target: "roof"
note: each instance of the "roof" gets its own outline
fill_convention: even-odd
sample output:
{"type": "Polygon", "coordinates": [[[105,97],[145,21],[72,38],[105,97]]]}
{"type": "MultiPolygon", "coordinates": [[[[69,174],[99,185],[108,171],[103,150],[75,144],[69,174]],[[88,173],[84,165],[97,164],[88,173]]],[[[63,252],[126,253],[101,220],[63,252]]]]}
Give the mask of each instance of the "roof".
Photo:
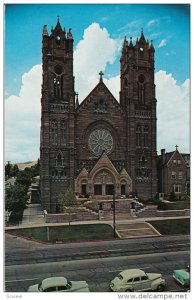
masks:
{"type": "Polygon", "coordinates": [[[188,271],[184,269],[179,269],[181,270],[174,270],[174,272],[173,273],[180,276],[184,277],[185,279],[189,279],[190,277],[190,275],[188,271]]]}
{"type": "Polygon", "coordinates": [[[138,276],[144,276],[145,274],[146,273],[142,270],[138,269],[128,269],[123,271],[120,273],[123,277],[125,277],[132,278],[138,276]]]}
{"type": "Polygon", "coordinates": [[[93,89],[86,97],[79,105],[76,110],[77,110],[77,112],[81,110],[84,106],[85,105],[86,105],[90,98],[93,94],[94,92],[98,90],[99,87],[103,86],[109,94],[110,95],[111,95],[112,100],[121,112],[123,113],[123,110],[121,106],[114,96],[108,88],[103,81],[99,81],[95,87],[93,89]]]}
{"type": "Polygon", "coordinates": [[[64,277],[49,277],[51,278],[47,278],[42,281],[42,286],[43,290],[50,287],[59,286],[65,286],[67,283],[67,279],[64,277]]]}
{"type": "MultiPolygon", "coordinates": [[[[165,153],[165,163],[169,163],[168,162],[171,158],[173,155],[175,151],[171,151],[173,152],[169,152],[165,153]]],[[[160,157],[161,157],[161,156],[160,155],[160,157]]]]}
{"type": "Polygon", "coordinates": [[[181,152],[174,150],[176,151],[169,152],[165,152],[164,155],[164,157],[165,159],[163,163],[162,158],[163,156],[161,155],[159,155],[159,158],[161,162],[163,165],[168,164],[168,162],[172,159],[173,155],[176,155],[174,154],[178,153],[181,159],[181,156],[183,160],[187,163],[189,163],[188,158],[188,156],[190,160],[190,154],[188,153],[189,154],[183,153],[179,153],[181,152]]]}

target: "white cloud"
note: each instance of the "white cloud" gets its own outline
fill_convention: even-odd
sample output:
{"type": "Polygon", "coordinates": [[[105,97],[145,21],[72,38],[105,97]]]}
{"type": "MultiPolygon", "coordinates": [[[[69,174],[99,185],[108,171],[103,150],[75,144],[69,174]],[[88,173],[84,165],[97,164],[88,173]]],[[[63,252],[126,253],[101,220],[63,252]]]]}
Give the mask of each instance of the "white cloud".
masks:
{"type": "Polygon", "coordinates": [[[29,71],[22,76],[22,84],[20,92],[18,96],[13,95],[5,99],[5,159],[9,159],[13,162],[19,162],[31,160],[36,160],[39,156],[39,145],[40,123],[40,109],[41,87],[41,65],[37,65],[32,67],[29,71]]]}
{"type": "Polygon", "coordinates": [[[158,46],[158,48],[161,48],[167,45],[167,41],[168,40],[165,39],[161,40],[158,46]]]}
{"type": "Polygon", "coordinates": [[[139,33],[139,29],[141,26],[141,21],[139,20],[134,20],[136,21],[132,21],[128,23],[124,26],[118,29],[118,31],[122,32],[127,30],[127,31],[131,30],[132,31],[137,30],[139,33]]]}
{"type": "Polygon", "coordinates": [[[154,25],[155,26],[159,25],[159,19],[153,19],[149,21],[148,21],[147,25],[148,29],[152,29],[154,25]]]}
{"type": "Polygon", "coordinates": [[[99,24],[93,22],[84,32],[83,39],[79,41],[76,47],[74,55],[74,71],[76,83],[76,89],[79,93],[79,99],[82,101],[88,94],[91,90],[98,82],[99,75],[98,75],[101,70],[104,71],[107,65],[114,63],[116,56],[118,52],[118,44],[116,40],[110,38],[108,31],[104,28],[100,28],[99,24]]]}
{"type": "Polygon", "coordinates": [[[116,99],[118,101],[119,101],[119,97],[120,85],[120,75],[119,75],[112,77],[108,79],[104,78],[104,82],[105,84],[116,99]]]}
{"type": "Polygon", "coordinates": [[[167,151],[171,151],[175,149],[175,144],[179,145],[179,151],[184,152],[189,152],[189,142],[190,138],[189,134],[190,130],[190,122],[189,118],[190,114],[190,102],[189,104],[190,96],[190,81],[188,78],[182,85],[178,85],[177,81],[173,78],[172,74],[168,74],[164,71],[158,71],[155,76],[157,105],[158,131],[158,150],[165,147],[167,151]]]}

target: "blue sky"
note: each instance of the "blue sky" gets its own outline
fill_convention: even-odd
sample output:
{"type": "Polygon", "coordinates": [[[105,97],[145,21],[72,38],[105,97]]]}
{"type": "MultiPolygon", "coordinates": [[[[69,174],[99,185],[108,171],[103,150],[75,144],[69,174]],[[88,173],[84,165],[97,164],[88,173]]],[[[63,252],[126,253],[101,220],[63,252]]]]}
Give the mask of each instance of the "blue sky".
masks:
{"type": "Polygon", "coordinates": [[[171,152],[175,145],[179,144],[179,150],[183,152],[189,152],[189,123],[190,55],[190,6],[183,4],[144,4],[38,4],[7,4],[5,8],[5,81],[4,85],[5,101],[5,159],[16,162],[34,160],[39,157],[40,98],[39,100],[41,71],[41,38],[43,25],[46,24],[50,33],[51,26],[55,26],[59,14],[61,26],[67,29],[72,28],[74,40],[75,58],[74,66],[76,89],[79,93],[81,102],[98,81],[98,73],[102,68],[104,72],[105,82],[118,100],[120,67],[119,61],[122,42],[126,34],[128,40],[132,35],[133,41],[140,36],[141,28],[143,28],[146,39],[152,40],[155,48],[155,68],[156,94],[158,102],[158,152],[162,147],[171,152]],[[97,53],[101,48],[104,52],[104,58],[98,57],[97,53]],[[177,125],[182,128],[176,133],[177,125]],[[86,81],[82,81],[83,74],[86,81]]]}

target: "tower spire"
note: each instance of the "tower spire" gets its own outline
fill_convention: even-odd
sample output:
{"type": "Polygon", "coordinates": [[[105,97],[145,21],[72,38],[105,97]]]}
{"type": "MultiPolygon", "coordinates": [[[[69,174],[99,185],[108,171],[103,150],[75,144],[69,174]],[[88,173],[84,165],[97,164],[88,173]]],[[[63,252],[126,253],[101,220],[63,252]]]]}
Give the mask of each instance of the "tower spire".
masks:
{"type": "Polygon", "coordinates": [[[79,106],[78,93],[77,92],[75,93],[76,99],[75,108],[77,108],[79,106]]]}
{"type": "Polygon", "coordinates": [[[47,27],[47,25],[44,25],[43,28],[42,35],[44,36],[48,36],[47,27]]]}
{"type": "Polygon", "coordinates": [[[55,30],[62,31],[62,28],[60,22],[60,16],[57,16],[57,23],[55,29],[55,30]]]}
{"type": "Polygon", "coordinates": [[[144,38],[143,28],[141,28],[141,35],[139,41],[140,44],[146,43],[145,36],[144,38]]]}

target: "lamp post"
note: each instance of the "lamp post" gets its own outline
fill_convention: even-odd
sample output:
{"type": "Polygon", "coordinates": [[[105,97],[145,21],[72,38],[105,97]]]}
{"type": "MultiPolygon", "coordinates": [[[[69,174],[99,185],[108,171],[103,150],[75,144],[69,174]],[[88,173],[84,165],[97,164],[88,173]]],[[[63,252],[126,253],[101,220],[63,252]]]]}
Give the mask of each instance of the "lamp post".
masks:
{"type": "Polygon", "coordinates": [[[115,186],[113,186],[113,234],[115,238],[116,236],[115,221],[115,186]]]}

